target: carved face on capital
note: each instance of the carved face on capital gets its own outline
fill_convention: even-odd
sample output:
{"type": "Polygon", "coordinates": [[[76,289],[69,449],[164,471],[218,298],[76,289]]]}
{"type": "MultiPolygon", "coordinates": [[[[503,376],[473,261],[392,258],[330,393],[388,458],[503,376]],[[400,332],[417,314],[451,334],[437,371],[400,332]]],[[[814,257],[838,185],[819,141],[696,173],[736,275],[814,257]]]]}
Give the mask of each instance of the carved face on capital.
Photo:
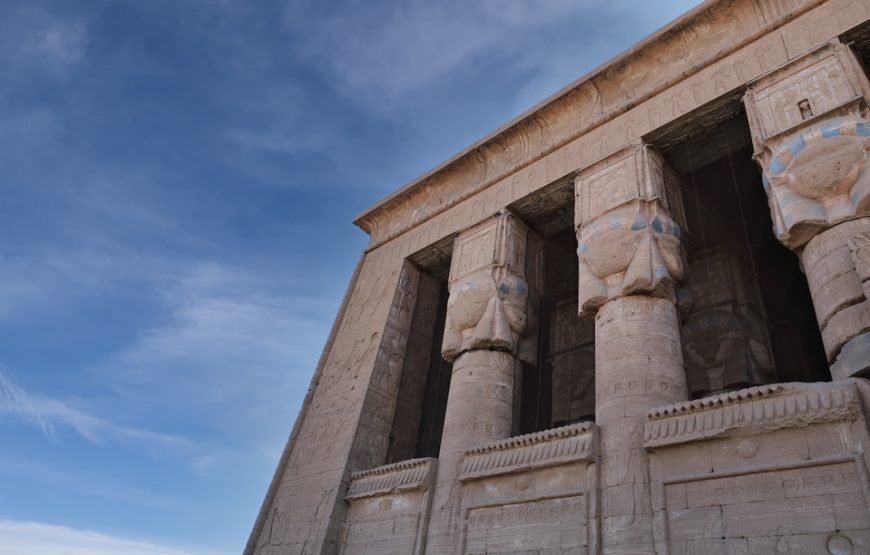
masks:
{"type": "MultiPolygon", "coordinates": [[[[770,179],[774,185],[784,185],[800,196],[816,200],[833,195],[848,194],[858,179],[867,162],[867,149],[870,145],[856,137],[837,136],[814,144],[798,152],[780,174],[771,174],[770,179]]],[[[776,167],[776,161],[770,165],[776,167]]]]}
{"type": "Polygon", "coordinates": [[[821,230],[859,215],[870,215],[870,172],[866,170],[870,153],[870,122],[850,117],[843,117],[830,120],[818,126],[802,131],[773,149],[764,165],[764,179],[770,199],[776,234],[783,243],[792,248],[801,247],[821,230]]]}
{"type": "Polygon", "coordinates": [[[501,267],[477,272],[459,280],[452,287],[448,303],[448,314],[442,353],[447,360],[452,360],[462,352],[474,349],[514,350],[526,324],[526,313],[529,293],[527,284],[523,279],[501,267]]]}
{"type": "Polygon", "coordinates": [[[579,236],[580,289],[579,293],[581,312],[594,311],[610,299],[635,294],[647,294],[674,299],[674,284],[684,276],[684,266],[680,227],[668,214],[652,204],[610,211],[581,229],[579,236]]]}

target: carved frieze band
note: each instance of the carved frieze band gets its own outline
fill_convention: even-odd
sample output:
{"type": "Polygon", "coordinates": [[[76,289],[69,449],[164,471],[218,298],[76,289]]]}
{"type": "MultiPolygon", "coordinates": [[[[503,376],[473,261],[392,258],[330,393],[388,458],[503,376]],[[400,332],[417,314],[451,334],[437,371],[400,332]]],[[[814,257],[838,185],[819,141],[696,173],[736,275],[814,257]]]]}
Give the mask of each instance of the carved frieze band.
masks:
{"type": "Polygon", "coordinates": [[[761,386],[722,394],[697,400],[666,405],[652,410],[647,414],[644,430],[644,447],[652,448],[731,435],[739,430],[754,429],[768,431],[785,428],[802,427],[813,423],[861,419],[860,399],[855,384],[849,381],[841,381],[828,384],[802,384],[796,383],[761,386]]]}
{"type": "Polygon", "coordinates": [[[417,459],[402,461],[368,470],[352,473],[346,497],[349,500],[391,493],[427,489],[434,476],[437,460],[432,458],[417,459]]]}
{"type": "Polygon", "coordinates": [[[511,438],[476,447],[466,452],[459,479],[464,481],[552,466],[579,461],[595,462],[597,455],[597,429],[593,423],[584,422],[511,438]]]}

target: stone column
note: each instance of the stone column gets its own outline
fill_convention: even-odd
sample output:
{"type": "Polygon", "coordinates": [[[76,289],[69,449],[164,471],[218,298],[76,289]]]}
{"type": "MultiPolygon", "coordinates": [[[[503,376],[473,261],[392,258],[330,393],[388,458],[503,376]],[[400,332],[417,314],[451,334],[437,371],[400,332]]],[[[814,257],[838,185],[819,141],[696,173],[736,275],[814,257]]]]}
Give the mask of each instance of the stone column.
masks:
{"type": "Polygon", "coordinates": [[[755,157],[762,169],[764,186],[768,196],[776,235],[781,242],[799,254],[809,285],[826,352],[834,380],[870,373],[870,206],[870,172],[866,171],[870,140],[867,101],[870,96],[870,84],[851,51],[836,40],[753,82],[744,98],[754,143],[755,157]]]}
{"type": "Polygon", "coordinates": [[[654,149],[639,143],[622,150],[581,172],[576,179],[576,217],[580,279],[579,300],[581,317],[595,316],[596,420],[601,432],[601,485],[602,549],[605,554],[654,553],[653,508],[650,494],[648,457],[642,446],[644,416],[650,408],[687,399],[678,317],[675,302],[675,284],[683,275],[685,268],[680,225],[684,220],[679,185],[674,174],[654,149]]]}
{"type": "Polygon", "coordinates": [[[461,538],[461,485],[457,478],[465,451],[473,446],[511,436],[513,425],[514,388],[515,370],[520,357],[532,361],[536,358],[535,343],[527,334],[537,326],[530,321],[529,300],[535,298],[540,286],[542,267],[541,240],[513,215],[504,211],[460,233],[455,242],[449,281],[449,296],[442,354],[453,366],[439,457],[438,472],[427,551],[431,553],[458,553],[457,541],[461,538]]]}

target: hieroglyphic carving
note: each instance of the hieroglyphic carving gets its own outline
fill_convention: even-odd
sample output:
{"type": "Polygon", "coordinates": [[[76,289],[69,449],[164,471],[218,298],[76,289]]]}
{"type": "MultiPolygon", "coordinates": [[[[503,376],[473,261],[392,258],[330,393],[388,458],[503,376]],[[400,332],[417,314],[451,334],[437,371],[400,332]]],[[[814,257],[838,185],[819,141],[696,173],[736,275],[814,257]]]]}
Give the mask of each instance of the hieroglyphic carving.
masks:
{"type": "MultiPolygon", "coordinates": [[[[828,39],[866,19],[868,3],[843,0],[803,3],[793,12],[775,10],[763,17],[768,31],[793,18],[782,30],[759,37],[757,27],[746,23],[743,12],[750,0],[737,0],[726,11],[714,2],[702,9],[687,23],[688,33],[664,32],[661,36],[678,39],[685,60],[667,59],[661,77],[654,71],[622,71],[613,75],[638,75],[624,86],[597,88],[603,79],[585,81],[567,93],[579,100],[565,113],[555,108],[533,125],[524,125],[516,145],[499,145],[505,152],[492,154],[480,148],[471,149],[469,168],[449,167],[433,176],[432,187],[418,197],[397,197],[402,207],[373,222],[373,246],[386,246],[372,251],[352,303],[330,356],[334,361],[322,382],[333,386],[318,392],[309,417],[315,423],[304,426],[305,444],[329,442],[335,446],[308,454],[302,467],[296,454],[284,480],[279,501],[268,511],[263,533],[259,537],[266,553],[298,553],[321,549],[329,519],[342,518],[331,499],[339,497],[339,489],[321,484],[340,484],[348,434],[355,433],[361,398],[369,384],[381,340],[390,341],[382,326],[387,318],[387,302],[397,282],[400,258],[472,224],[514,199],[573,172],[620,147],[622,142],[666,122],[673,115],[695,109],[695,102],[705,102],[786,61],[787,54],[828,39]],[[313,427],[340,415],[339,425],[324,426],[323,435],[313,434],[313,427]],[[330,403],[344,407],[339,413],[323,412],[330,403]],[[715,27],[723,22],[713,35],[705,34],[705,26],[715,27]],[[802,12],[813,4],[820,7],[810,14],[802,12]],[[718,39],[726,35],[733,45],[718,39]],[[388,237],[398,238],[384,245],[388,237]]],[[[657,380],[614,380],[602,385],[604,394],[665,392],[675,384],[657,380]]],[[[768,544],[747,545],[745,552],[775,552],[775,537],[768,544]]],[[[640,57],[658,61],[657,50],[646,44],[640,57]]],[[[829,545],[842,545],[842,540],[832,534],[829,545]]],[[[637,408],[626,402],[622,408],[637,408]]]]}
{"type": "Polygon", "coordinates": [[[723,552],[782,553],[812,554],[819,553],[857,553],[863,551],[870,523],[863,494],[854,486],[861,481],[854,461],[827,464],[795,466],[764,472],[669,483],[665,484],[666,509],[663,514],[666,520],[666,533],[671,549],[681,553],[706,553],[715,546],[723,552]],[[830,549],[831,545],[845,547],[843,551],[830,549]]]}
{"type": "Polygon", "coordinates": [[[861,232],[850,235],[848,242],[850,252],[857,276],[865,293],[864,294],[866,298],[870,298],[870,231],[866,232],[861,232]]]}
{"type": "Polygon", "coordinates": [[[346,497],[349,506],[339,549],[341,555],[422,554],[429,513],[429,498],[434,479],[436,459],[427,458],[400,462],[352,474],[346,497]]]}
{"type": "Polygon", "coordinates": [[[403,312],[393,301],[409,300],[405,293],[388,295],[384,292],[392,287],[394,292],[398,290],[401,259],[386,264],[381,253],[370,253],[362,265],[358,281],[348,303],[344,318],[323,368],[318,386],[312,397],[307,416],[301,426],[295,448],[291,451],[268,513],[269,532],[262,532],[256,544],[249,544],[250,553],[302,552],[303,546],[315,546],[327,541],[337,541],[337,537],[328,538],[328,534],[337,534],[338,530],[329,526],[330,519],[342,514],[337,508],[339,486],[352,461],[370,458],[374,453],[362,454],[369,447],[355,442],[361,420],[365,420],[367,391],[374,375],[381,343],[391,312],[397,317],[403,312]]]}
{"type": "MultiPolygon", "coordinates": [[[[621,146],[620,141],[613,141],[616,125],[623,116],[617,116],[611,120],[590,130],[501,180],[491,180],[473,196],[466,185],[458,190],[462,192],[458,200],[443,204],[440,196],[435,196],[443,210],[436,212],[427,220],[421,220],[420,229],[401,236],[408,238],[407,248],[403,252],[408,255],[421,249],[436,240],[474,224],[482,218],[487,211],[496,212],[500,207],[489,192],[512,186],[518,174],[526,184],[529,192],[534,191],[587,165],[621,146]],[[465,199],[474,204],[474,210],[460,202],[465,199]],[[433,227],[438,229],[436,234],[429,233],[433,227]],[[537,181],[532,182],[533,176],[539,176],[537,181]]],[[[703,101],[708,102],[717,98],[712,86],[712,75],[720,65],[742,68],[739,76],[736,69],[727,73],[733,77],[730,90],[738,90],[747,80],[755,78],[787,62],[789,58],[778,33],[769,33],[727,55],[716,62],[700,69],[681,82],[668,87],[658,94],[630,109],[626,114],[637,115],[639,121],[651,120],[637,133],[645,134],[670,120],[684,115],[698,106],[683,99],[674,104],[671,100],[681,98],[681,91],[699,87],[703,92],[703,101]]],[[[830,0],[817,8],[825,17],[844,20],[841,31],[852,27],[854,23],[846,25],[846,21],[860,21],[870,16],[870,8],[844,0],[830,0]]],[[[805,14],[784,25],[783,29],[792,29],[798,34],[805,32],[808,25],[805,14]]],[[[374,245],[382,244],[381,234],[372,231],[374,245]]],[[[411,203],[418,212],[422,210],[425,202],[419,205],[411,203]]],[[[819,38],[823,42],[834,37],[837,33],[819,38]]],[[[521,197],[513,196],[510,200],[515,201],[521,197]]],[[[408,229],[403,227],[396,234],[408,229]]]]}
{"type": "Polygon", "coordinates": [[[462,552],[471,555],[529,553],[553,553],[574,554],[587,553],[588,539],[586,535],[587,500],[585,495],[577,495],[491,506],[471,508],[468,512],[464,544],[462,552]]]}

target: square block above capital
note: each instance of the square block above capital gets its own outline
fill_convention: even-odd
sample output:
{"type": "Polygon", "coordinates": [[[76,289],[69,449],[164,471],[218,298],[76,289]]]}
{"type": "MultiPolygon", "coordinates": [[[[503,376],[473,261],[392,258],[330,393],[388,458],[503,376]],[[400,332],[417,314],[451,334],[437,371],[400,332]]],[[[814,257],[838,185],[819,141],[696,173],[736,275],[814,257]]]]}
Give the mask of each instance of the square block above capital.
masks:
{"type": "Polygon", "coordinates": [[[540,287],[542,277],[541,240],[534,232],[530,232],[527,226],[517,217],[509,212],[500,212],[461,232],[455,240],[450,272],[450,281],[454,282],[479,271],[499,266],[527,280],[530,286],[536,289],[540,287]]]}
{"type": "Polygon", "coordinates": [[[630,203],[636,200],[659,201],[685,231],[685,219],[679,177],[657,150],[641,141],[627,146],[613,154],[580,171],[575,179],[575,225],[579,228],[611,210],[630,203]]]}
{"type": "Polygon", "coordinates": [[[772,147],[770,143],[785,139],[793,133],[823,117],[850,115],[858,116],[866,106],[866,99],[870,97],[870,85],[855,56],[849,48],[838,41],[832,41],[765,75],[750,84],[744,100],[746,107],[756,152],[761,153],[765,146],[772,147]]]}

